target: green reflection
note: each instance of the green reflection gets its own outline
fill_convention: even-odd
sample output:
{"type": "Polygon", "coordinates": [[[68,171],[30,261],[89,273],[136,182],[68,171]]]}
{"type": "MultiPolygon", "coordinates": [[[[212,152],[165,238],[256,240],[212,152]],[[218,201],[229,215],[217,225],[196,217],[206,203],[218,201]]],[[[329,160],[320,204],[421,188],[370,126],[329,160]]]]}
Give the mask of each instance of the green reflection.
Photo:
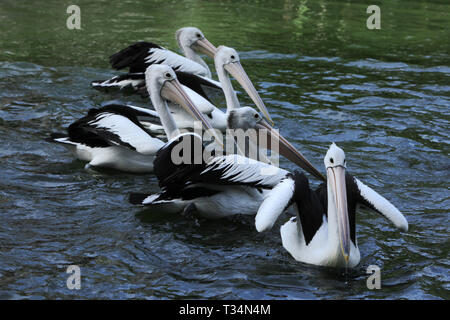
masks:
{"type": "Polygon", "coordinates": [[[67,4],[58,0],[40,1],[21,1],[5,0],[0,3],[0,61],[27,61],[45,65],[80,65],[98,67],[107,67],[107,57],[117,50],[135,41],[142,40],[153,41],[171,48],[176,48],[174,33],[178,28],[189,25],[199,26],[213,43],[230,45],[242,51],[257,50],[285,53],[302,53],[313,56],[370,57],[383,60],[393,60],[417,63],[431,63],[427,56],[432,55],[445,64],[443,54],[448,54],[450,43],[442,40],[450,38],[450,20],[448,16],[450,5],[444,1],[423,2],[419,1],[398,1],[381,4],[382,29],[374,31],[366,29],[366,3],[346,1],[317,1],[295,0],[273,1],[265,0],[241,1],[234,0],[220,1],[187,0],[181,1],[139,1],[135,0],[119,1],[96,1],[80,0],[76,3],[81,9],[82,30],[70,30],[66,28],[67,4]]]}

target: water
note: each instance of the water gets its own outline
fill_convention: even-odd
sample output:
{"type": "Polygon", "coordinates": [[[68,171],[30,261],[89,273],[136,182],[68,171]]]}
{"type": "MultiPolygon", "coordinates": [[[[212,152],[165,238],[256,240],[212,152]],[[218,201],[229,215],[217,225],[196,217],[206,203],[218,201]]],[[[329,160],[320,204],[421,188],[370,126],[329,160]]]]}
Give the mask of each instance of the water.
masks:
{"type": "MultiPolygon", "coordinates": [[[[0,298],[33,299],[115,298],[326,299],[449,299],[449,200],[450,44],[450,5],[445,1],[400,1],[382,5],[382,30],[366,29],[366,4],[343,1],[244,1],[112,1],[78,1],[82,16],[82,30],[67,30],[66,25],[66,5],[55,0],[36,2],[3,0],[0,9],[0,298]],[[357,215],[357,232],[362,259],[359,266],[348,273],[296,263],[282,247],[279,232],[281,221],[269,232],[260,235],[255,231],[252,216],[212,221],[176,216],[147,216],[140,209],[127,203],[128,193],[135,191],[158,191],[153,175],[85,171],[84,163],[74,160],[62,147],[43,141],[51,131],[62,131],[73,121],[104,101],[114,99],[145,105],[139,98],[106,95],[90,89],[89,82],[117,74],[109,69],[107,56],[138,40],[148,40],[175,49],[174,30],[187,25],[199,26],[213,44],[224,44],[238,49],[244,67],[260,92],[282,133],[319,168],[323,168],[323,157],[329,144],[334,141],[345,150],[349,171],[392,201],[408,219],[411,229],[406,233],[399,232],[380,216],[364,211],[357,215]],[[66,267],[72,264],[81,266],[82,290],[72,291],[66,288],[66,267]],[[370,264],[381,267],[382,285],[381,290],[368,290],[366,269],[370,264]]],[[[282,160],[282,167],[294,169],[292,164],[282,160]]],[[[241,102],[250,105],[249,98],[241,94],[241,102]]]]}

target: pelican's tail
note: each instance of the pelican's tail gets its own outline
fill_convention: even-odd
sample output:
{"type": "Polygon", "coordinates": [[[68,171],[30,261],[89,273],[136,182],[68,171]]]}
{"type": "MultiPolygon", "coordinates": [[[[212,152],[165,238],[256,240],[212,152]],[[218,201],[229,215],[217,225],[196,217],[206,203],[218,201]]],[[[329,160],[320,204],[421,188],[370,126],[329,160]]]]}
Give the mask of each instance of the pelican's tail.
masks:
{"type": "Polygon", "coordinates": [[[132,204],[139,205],[143,205],[145,200],[146,199],[151,196],[151,195],[143,193],[131,193],[129,196],[129,202],[132,204]]]}
{"type": "Polygon", "coordinates": [[[45,138],[45,141],[53,143],[58,143],[72,145],[76,145],[78,144],[70,140],[70,139],[68,135],[67,134],[59,133],[51,133],[49,137],[45,138]]]}

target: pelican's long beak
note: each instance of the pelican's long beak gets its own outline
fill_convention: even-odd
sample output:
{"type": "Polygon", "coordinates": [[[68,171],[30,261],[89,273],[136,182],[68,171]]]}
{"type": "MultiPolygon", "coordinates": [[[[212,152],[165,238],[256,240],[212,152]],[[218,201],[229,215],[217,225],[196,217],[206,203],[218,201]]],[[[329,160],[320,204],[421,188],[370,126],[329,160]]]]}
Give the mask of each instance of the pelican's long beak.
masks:
{"type": "Polygon", "coordinates": [[[199,120],[202,124],[204,129],[212,133],[215,138],[215,140],[223,149],[222,138],[218,136],[216,130],[211,125],[204,115],[200,112],[181,86],[181,85],[177,79],[172,79],[174,80],[169,80],[164,83],[161,89],[161,96],[166,99],[178,104],[184,108],[193,118],[199,120]]]}
{"type": "Polygon", "coordinates": [[[210,42],[205,38],[203,38],[198,40],[191,46],[194,50],[195,50],[207,55],[208,56],[213,59],[217,51],[217,48],[210,42]]]}
{"type": "Polygon", "coordinates": [[[345,179],[345,167],[341,166],[334,167],[328,167],[327,172],[328,184],[330,184],[331,191],[335,202],[339,237],[341,250],[345,260],[347,264],[348,263],[350,252],[350,232],[348,212],[347,205],[346,184],[345,179]]]}
{"type": "Polygon", "coordinates": [[[270,115],[263,101],[259,95],[253,84],[244,70],[239,61],[235,62],[229,63],[224,65],[225,70],[231,74],[239,83],[244,89],[258,108],[262,113],[265,118],[269,121],[272,126],[274,123],[270,116],[270,115]]]}
{"type": "MultiPolygon", "coordinates": [[[[292,145],[281,135],[264,120],[261,120],[256,126],[257,129],[266,129],[274,141],[275,142],[279,143],[279,153],[285,157],[292,162],[299,166],[303,169],[322,181],[326,181],[325,177],[292,145]]],[[[269,148],[274,149],[270,144],[269,148]]]]}

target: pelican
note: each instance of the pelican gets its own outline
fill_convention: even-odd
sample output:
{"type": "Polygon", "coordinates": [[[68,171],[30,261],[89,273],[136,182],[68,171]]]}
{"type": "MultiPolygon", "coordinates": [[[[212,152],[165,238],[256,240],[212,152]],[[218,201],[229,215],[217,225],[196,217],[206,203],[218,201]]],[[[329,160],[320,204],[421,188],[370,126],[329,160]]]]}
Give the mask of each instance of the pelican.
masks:
{"type": "Polygon", "coordinates": [[[382,215],[389,220],[398,228],[404,231],[408,231],[408,222],[398,209],[386,199],[354,177],[346,172],[346,163],[344,151],[333,143],[327,152],[324,161],[327,173],[327,182],[322,184],[314,191],[310,189],[308,180],[304,174],[297,172],[289,175],[275,187],[262,203],[255,218],[255,224],[258,231],[263,231],[272,227],[279,214],[292,203],[297,215],[281,226],[280,230],[283,247],[298,261],[315,265],[334,267],[354,267],[360,262],[360,252],[357,244],[355,222],[355,213],[358,206],[364,206],[382,215]]]}
{"type": "Polygon", "coordinates": [[[130,73],[141,72],[145,72],[148,66],[155,64],[165,64],[171,66],[176,71],[181,71],[194,74],[200,76],[211,78],[211,73],[207,65],[196,52],[201,52],[213,58],[216,50],[215,46],[205,38],[204,34],[197,28],[192,27],[185,27],[176,31],[176,39],[178,44],[186,57],[180,55],[163,47],[153,43],[147,42],[138,42],[114,54],[110,58],[110,63],[113,68],[117,70],[128,68],[130,73]]]}
{"type": "Polygon", "coordinates": [[[197,93],[208,99],[208,97],[203,88],[220,89],[220,84],[216,81],[212,80],[210,69],[198,53],[203,53],[212,58],[213,58],[216,51],[216,47],[206,39],[204,35],[198,28],[192,27],[186,27],[177,30],[176,35],[177,42],[185,57],[156,44],[149,42],[138,42],[110,56],[110,63],[113,68],[119,70],[129,67],[129,73],[114,77],[110,79],[94,81],[90,84],[97,89],[119,89],[130,88],[146,96],[146,90],[141,90],[145,85],[145,77],[144,73],[147,67],[153,64],[165,64],[170,66],[177,72],[177,76],[179,80],[183,85],[192,89],[197,93]],[[196,81],[201,83],[202,87],[198,90],[192,86],[192,81],[185,80],[178,72],[191,75],[196,81]]]}
{"type": "MultiPolygon", "coordinates": [[[[68,134],[52,134],[48,140],[52,142],[61,143],[68,146],[78,159],[89,162],[87,167],[107,167],[123,171],[140,173],[153,171],[153,161],[158,150],[164,146],[164,142],[151,134],[138,120],[139,114],[148,117],[149,113],[133,109],[135,111],[130,113],[130,109],[115,105],[109,105],[99,109],[91,109],[86,116],[71,124],[68,129],[68,134]]],[[[212,128],[208,122],[182,89],[171,67],[164,65],[151,65],[146,72],[146,81],[152,103],[155,107],[168,139],[176,138],[180,133],[168,109],[166,101],[171,101],[179,104],[196,119],[200,120],[206,130],[212,128]]]]}
{"type": "MultiPolygon", "coordinates": [[[[278,185],[286,176],[288,172],[273,165],[235,154],[229,155],[207,157],[199,136],[186,134],[182,139],[174,139],[159,150],[154,162],[154,172],[158,179],[161,192],[157,194],[131,193],[129,200],[132,204],[139,204],[147,206],[151,210],[172,213],[187,211],[193,211],[206,218],[214,219],[237,214],[255,215],[261,203],[267,196],[272,188],[278,185]],[[192,157],[176,164],[173,160],[173,154],[179,154],[181,150],[192,157]],[[198,161],[193,159],[200,154],[198,161]]],[[[269,147],[279,143],[279,153],[320,179],[325,180],[321,173],[306,159],[283,137],[276,132],[254,109],[247,107],[230,111],[230,126],[247,126],[258,130],[265,129],[274,142],[269,147]],[[231,123],[236,120],[238,124],[231,123]]]]}

